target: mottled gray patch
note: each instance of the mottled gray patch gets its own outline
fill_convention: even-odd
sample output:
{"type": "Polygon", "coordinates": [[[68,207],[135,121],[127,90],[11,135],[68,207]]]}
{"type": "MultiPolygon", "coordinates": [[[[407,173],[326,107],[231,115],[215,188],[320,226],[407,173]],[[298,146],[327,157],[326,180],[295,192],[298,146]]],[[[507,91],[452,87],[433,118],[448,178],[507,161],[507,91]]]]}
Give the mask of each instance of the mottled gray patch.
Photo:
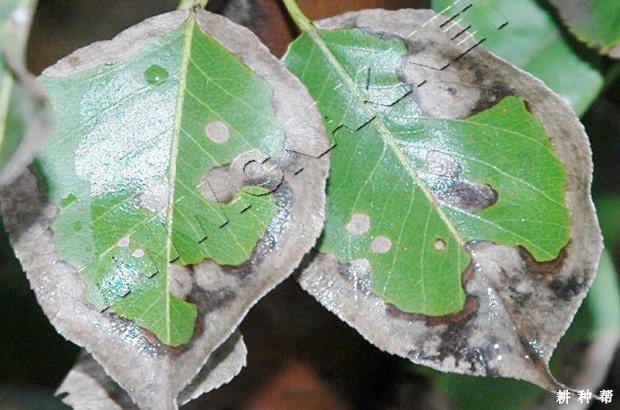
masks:
{"type": "Polygon", "coordinates": [[[461,171],[461,167],[454,157],[444,152],[434,150],[430,150],[427,154],[425,159],[426,169],[429,174],[439,177],[442,177],[450,180],[458,177],[461,171]]]}
{"type": "Polygon", "coordinates": [[[192,277],[188,268],[178,265],[172,264],[168,271],[168,285],[170,292],[181,299],[185,299],[190,292],[192,288],[194,281],[192,277]]]}
{"type": "Polygon", "coordinates": [[[437,200],[443,204],[471,213],[479,212],[491,206],[497,202],[498,198],[497,192],[487,185],[463,180],[461,177],[462,168],[458,161],[452,156],[444,152],[434,150],[430,150],[425,157],[425,172],[421,175],[424,183],[428,185],[437,200]]]}
{"type": "Polygon", "coordinates": [[[369,275],[371,266],[369,261],[367,259],[363,258],[361,259],[357,259],[352,261],[351,264],[351,268],[356,274],[360,274],[369,275]]]}
{"type": "Polygon", "coordinates": [[[141,193],[136,196],[133,200],[134,206],[152,211],[157,213],[165,211],[168,205],[170,189],[168,183],[161,182],[148,187],[141,193]]]}
{"type": "Polygon", "coordinates": [[[245,152],[235,157],[230,165],[220,167],[216,167],[212,169],[202,177],[199,186],[206,199],[223,203],[229,203],[245,185],[259,186],[265,188],[272,192],[276,190],[282,182],[284,177],[280,163],[274,160],[269,160],[263,155],[256,151],[245,152]]]}
{"type": "Polygon", "coordinates": [[[347,280],[353,283],[356,289],[366,295],[370,294],[372,292],[371,271],[371,266],[369,261],[364,258],[360,258],[346,264],[339,264],[339,273],[347,280]]]}
{"type": "Polygon", "coordinates": [[[256,179],[261,177],[266,171],[264,165],[256,161],[252,161],[248,163],[247,163],[244,168],[244,172],[247,177],[251,179],[256,179]]]}

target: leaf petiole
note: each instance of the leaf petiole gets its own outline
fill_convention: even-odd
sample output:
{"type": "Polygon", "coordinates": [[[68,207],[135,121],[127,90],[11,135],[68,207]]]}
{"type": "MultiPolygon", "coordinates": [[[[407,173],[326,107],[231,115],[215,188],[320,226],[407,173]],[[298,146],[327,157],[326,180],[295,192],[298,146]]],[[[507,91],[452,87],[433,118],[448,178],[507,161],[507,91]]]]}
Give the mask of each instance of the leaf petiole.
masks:
{"type": "Polygon", "coordinates": [[[299,28],[301,30],[305,32],[312,31],[315,29],[312,23],[303,13],[297,4],[295,0],[283,0],[284,5],[292,19],[299,28]]]}
{"type": "Polygon", "coordinates": [[[187,9],[195,7],[198,7],[205,8],[209,0],[180,0],[179,4],[177,8],[178,10],[187,9]]]}

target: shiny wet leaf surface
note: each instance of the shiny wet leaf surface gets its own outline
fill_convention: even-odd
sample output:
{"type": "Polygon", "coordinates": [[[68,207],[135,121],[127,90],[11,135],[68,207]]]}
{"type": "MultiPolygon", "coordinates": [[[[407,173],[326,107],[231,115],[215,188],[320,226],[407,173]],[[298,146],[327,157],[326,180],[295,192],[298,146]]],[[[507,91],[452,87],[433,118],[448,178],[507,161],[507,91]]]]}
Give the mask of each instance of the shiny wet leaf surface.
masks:
{"type": "MultiPolygon", "coordinates": [[[[245,363],[245,348],[240,338],[211,365],[216,350],[229,339],[253,303],[290,274],[317,238],[322,227],[327,158],[316,158],[328,147],[318,112],[293,76],[286,72],[251,33],[221,17],[200,10],[173,12],[146,20],[107,42],[97,43],[75,52],[44,72],[40,80],[49,90],[57,126],[32,169],[5,192],[3,207],[8,232],[43,309],[61,334],[85,348],[140,408],[173,408],[231,379],[245,363]]],[[[65,391],[72,393],[82,388],[69,380],[65,391]]]]}

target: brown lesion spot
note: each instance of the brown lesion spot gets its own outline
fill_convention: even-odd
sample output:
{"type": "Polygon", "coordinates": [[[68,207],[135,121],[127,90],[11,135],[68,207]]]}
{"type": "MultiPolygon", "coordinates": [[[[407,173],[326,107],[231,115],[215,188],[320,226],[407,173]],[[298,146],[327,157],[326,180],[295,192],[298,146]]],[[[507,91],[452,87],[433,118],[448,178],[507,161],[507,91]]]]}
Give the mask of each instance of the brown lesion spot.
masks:
{"type": "Polygon", "coordinates": [[[477,213],[495,204],[498,199],[498,193],[488,185],[469,182],[467,181],[458,181],[458,182],[438,190],[434,191],[436,199],[442,203],[469,213],[477,213]]]}
{"type": "Polygon", "coordinates": [[[426,168],[423,180],[431,190],[435,198],[442,204],[459,209],[468,213],[477,213],[495,204],[498,200],[498,193],[489,185],[467,181],[461,178],[462,167],[455,158],[447,153],[434,150],[428,152],[425,159],[426,168]]]}

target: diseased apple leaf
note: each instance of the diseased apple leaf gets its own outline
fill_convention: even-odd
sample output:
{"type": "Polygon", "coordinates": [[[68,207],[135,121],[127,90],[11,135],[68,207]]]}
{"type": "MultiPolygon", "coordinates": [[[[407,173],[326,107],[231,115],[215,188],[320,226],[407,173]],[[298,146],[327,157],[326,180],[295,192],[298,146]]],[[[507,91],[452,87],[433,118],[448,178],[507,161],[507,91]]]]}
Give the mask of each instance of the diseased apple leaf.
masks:
{"type": "Polygon", "coordinates": [[[551,4],[556,7],[560,15],[570,30],[579,40],[596,49],[600,52],[613,58],[620,59],[620,2],[613,0],[550,0],[551,4]]]}
{"type": "Polygon", "coordinates": [[[213,351],[230,336],[250,307],[294,269],[321,232],[324,213],[324,188],[328,165],[326,157],[318,158],[328,147],[320,116],[306,91],[248,30],[202,10],[185,10],[153,17],[106,42],[96,43],[70,55],[45,71],[41,80],[48,87],[57,125],[37,162],[36,171],[15,181],[2,200],[7,230],[44,311],[61,334],[85,348],[141,408],[174,408],[178,397],[191,382],[213,351]]]}
{"type": "Polygon", "coordinates": [[[61,208],[52,226],[61,258],[75,267],[88,286],[87,300],[102,309],[108,309],[152,332],[165,344],[175,347],[188,342],[194,332],[198,308],[183,299],[190,281],[168,266],[170,261],[185,266],[210,258],[222,265],[239,265],[247,260],[276,212],[272,195],[254,196],[246,192],[234,192],[226,198],[219,194],[216,177],[244,178],[226,170],[211,174],[238,159],[242,162],[276,155],[283,149],[284,135],[269,105],[271,87],[216,41],[203,34],[192,18],[180,28],[147,40],[137,53],[113,66],[89,64],[75,69],[63,63],[44,71],[41,80],[48,88],[57,123],[54,133],[37,159],[41,179],[45,180],[49,200],[61,208]],[[243,111],[230,110],[232,105],[243,105],[243,111]],[[254,157],[240,154],[257,151],[254,157]],[[58,160],[69,153],[69,161],[58,160]],[[181,288],[173,292],[175,280],[181,288]],[[251,212],[240,212],[251,206],[251,212]]]}
{"type": "Polygon", "coordinates": [[[50,120],[44,92],[25,68],[25,57],[26,43],[37,0],[7,0],[0,3],[0,186],[3,186],[15,179],[33,159],[41,143],[50,130],[50,120]]]}
{"type": "Polygon", "coordinates": [[[325,229],[317,248],[317,255],[298,279],[304,288],[380,348],[443,371],[520,378],[554,390],[558,385],[546,369],[549,357],[573,317],[593,279],[601,248],[601,239],[589,192],[591,177],[590,153],[583,127],[565,102],[532,76],[472,45],[476,41],[455,42],[442,26],[448,18],[429,11],[403,10],[396,12],[372,10],[322,20],[293,43],[284,58],[285,65],[302,80],[317,101],[333,140],[325,229]]]}
{"type": "Polygon", "coordinates": [[[318,249],[321,253],[334,255],[339,261],[356,265],[360,270],[369,269],[371,290],[403,311],[435,316],[453,313],[463,309],[465,297],[460,278],[471,262],[466,246],[470,241],[483,240],[513,247],[522,246],[538,261],[553,261],[569,240],[568,211],[564,203],[566,169],[555,155],[542,125],[517,97],[508,96],[486,110],[461,120],[423,116],[420,107],[410,93],[413,88],[398,77],[409,74],[400,67],[407,62],[407,45],[400,39],[384,39],[357,29],[319,31],[301,36],[286,54],[285,63],[309,88],[331,128],[335,146],[328,188],[328,218],[318,249]],[[542,169],[522,166],[526,156],[542,169]]]}
{"type": "Polygon", "coordinates": [[[602,59],[594,53],[584,56],[582,52],[577,53],[551,12],[550,8],[535,0],[522,0],[518,2],[507,0],[474,0],[460,3],[449,0],[433,0],[432,4],[435,11],[443,13],[462,26],[471,28],[459,34],[459,29],[449,23],[444,26],[458,42],[470,34],[483,47],[542,80],[550,88],[568,100],[578,115],[583,114],[603,88],[604,80],[601,64],[602,59]]]}

